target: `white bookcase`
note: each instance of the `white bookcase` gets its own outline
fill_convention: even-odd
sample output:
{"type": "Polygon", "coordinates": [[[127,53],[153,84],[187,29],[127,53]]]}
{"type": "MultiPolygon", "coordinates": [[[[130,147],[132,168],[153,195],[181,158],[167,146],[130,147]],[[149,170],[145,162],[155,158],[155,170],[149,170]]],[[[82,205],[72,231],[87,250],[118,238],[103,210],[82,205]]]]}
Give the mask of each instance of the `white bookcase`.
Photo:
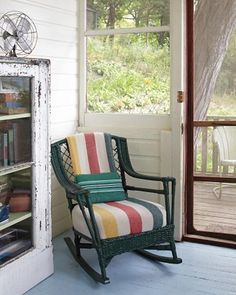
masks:
{"type": "Polygon", "coordinates": [[[0,293],[5,295],[22,294],[53,273],[53,262],[51,238],[51,220],[50,145],[49,119],[50,107],[50,60],[0,57],[0,202],[9,212],[9,218],[3,218],[0,227],[0,293]]]}

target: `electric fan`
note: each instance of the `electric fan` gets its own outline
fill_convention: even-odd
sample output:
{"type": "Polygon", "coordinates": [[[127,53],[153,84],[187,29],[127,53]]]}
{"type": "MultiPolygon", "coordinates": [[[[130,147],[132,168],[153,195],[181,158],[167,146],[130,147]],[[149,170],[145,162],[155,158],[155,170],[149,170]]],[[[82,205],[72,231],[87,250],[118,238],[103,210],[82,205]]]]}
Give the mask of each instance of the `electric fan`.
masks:
{"type": "Polygon", "coordinates": [[[25,56],[31,53],[35,47],[37,40],[37,31],[35,26],[32,20],[28,16],[21,12],[15,11],[10,11],[3,15],[0,19],[0,47],[6,55],[15,57],[18,56],[25,56]]]}

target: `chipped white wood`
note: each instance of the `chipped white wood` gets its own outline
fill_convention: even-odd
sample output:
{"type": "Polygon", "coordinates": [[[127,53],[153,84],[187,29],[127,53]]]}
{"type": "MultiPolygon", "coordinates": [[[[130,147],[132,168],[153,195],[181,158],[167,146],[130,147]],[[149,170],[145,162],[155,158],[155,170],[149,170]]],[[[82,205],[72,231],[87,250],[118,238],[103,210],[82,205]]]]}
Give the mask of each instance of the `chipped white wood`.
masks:
{"type": "MultiPolygon", "coordinates": [[[[32,163],[27,163],[23,165],[15,165],[7,170],[7,174],[28,167],[32,167],[32,209],[33,231],[33,248],[22,255],[18,258],[10,261],[0,268],[0,278],[1,294],[12,295],[13,289],[16,294],[22,294],[53,272],[53,262],[51,238],[51,184],[50,149],[49,117],[50,109],[50,64],[49,60],[43,59],[33,59],[11,58],[0,57],[0,76],[7,76],[30,77],[32,82],[31,109],[32,139],[32,163]]],[[[5,171],[1,171],[1,176],[5,171]]]]}

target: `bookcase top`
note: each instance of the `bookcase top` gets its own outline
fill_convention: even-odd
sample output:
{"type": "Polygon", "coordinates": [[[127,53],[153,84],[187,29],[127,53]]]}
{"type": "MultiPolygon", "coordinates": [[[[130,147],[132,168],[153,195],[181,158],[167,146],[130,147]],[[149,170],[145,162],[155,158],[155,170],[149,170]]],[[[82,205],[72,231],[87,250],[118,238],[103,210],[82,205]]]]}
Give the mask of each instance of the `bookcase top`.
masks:
{"type": "Polygon", "coordinates": [[[39,65],[43,63],[48,65],[50,64],[50,60],[48,59],[32,58],[28,58],[14,57],[0,56],[0,63],[15,63],[24,64],[39,65]]]}

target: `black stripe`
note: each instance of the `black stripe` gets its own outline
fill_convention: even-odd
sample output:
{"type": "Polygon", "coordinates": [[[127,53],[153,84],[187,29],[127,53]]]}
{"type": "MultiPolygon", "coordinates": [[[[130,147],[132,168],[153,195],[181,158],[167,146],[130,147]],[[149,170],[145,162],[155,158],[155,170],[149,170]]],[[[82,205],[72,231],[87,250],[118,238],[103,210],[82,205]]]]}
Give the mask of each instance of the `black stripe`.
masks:
{"type": "Polygon", "coordinates": [[[150,211],[153,216],[154,224],[154,229],[162,227],[163,221],[163,216],[161,210],[156,206],[150,203],[143,200],[138,199],[134,198],[129,198],[126,200],[143,206],[150,211]]]}

